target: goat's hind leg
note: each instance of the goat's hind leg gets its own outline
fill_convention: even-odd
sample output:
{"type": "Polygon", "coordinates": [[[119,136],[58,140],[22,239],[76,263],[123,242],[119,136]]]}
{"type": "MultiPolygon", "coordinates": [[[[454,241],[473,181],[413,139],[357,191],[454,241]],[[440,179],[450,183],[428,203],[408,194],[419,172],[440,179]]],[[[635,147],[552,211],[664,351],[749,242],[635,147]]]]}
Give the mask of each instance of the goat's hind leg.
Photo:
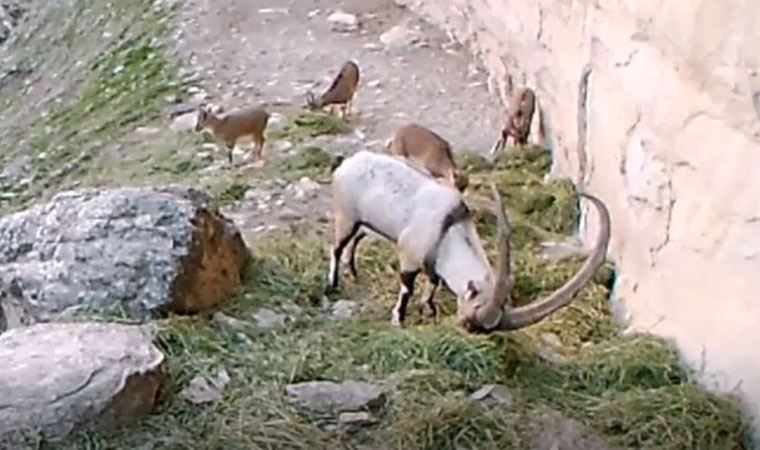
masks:
{"type": "Polygon", "coordinates": [[[348,261],[349,270],[352,276],[356,280],[358,280],[358,276],[355,259],[356,249],[360,241],[367,235],[365,231],[359,230],[355,235],[353,239],[346,250],[349,256],[348,261]]]}
{"type": "Polygon", "coordinates": [[[341,215],[336,215],[334,221],[334,230],[333,243],[330,254],[330,263],[327,282],[325,289],[326,295],[332,292],[337,288],[339,281],[339,270],[342,252],[357,232],[360,224],[351,218],[345,218],[341,215]]]}

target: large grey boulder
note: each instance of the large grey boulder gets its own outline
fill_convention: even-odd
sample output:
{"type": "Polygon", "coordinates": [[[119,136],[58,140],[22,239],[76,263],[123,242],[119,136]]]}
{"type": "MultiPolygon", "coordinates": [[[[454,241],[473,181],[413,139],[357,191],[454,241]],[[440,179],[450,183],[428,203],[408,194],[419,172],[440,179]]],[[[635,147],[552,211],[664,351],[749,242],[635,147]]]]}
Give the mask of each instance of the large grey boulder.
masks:
{"type": "Polygon", "coordinates": [[[16,27],[25,11],[21,4],[15,1],[2,1],[0,4],[0,45],[6,41],[10,35],[11,31],[16,27]]]}
{"type": "Polygon", "coordinates": [[[0,219],[0,330],[34,323],[59,319],[62,314],[74,311],[101,311],[122,310],[136,319],[147,319],[168,310],[187,313],[196,312],[217,304],[237,287],[247,258],[247,250],[239,232],[231,221],[222,216],[203,193],[190,188],[170,186],[161,188],[82,189],[58,194],[49,202],[10,216],[0,219]]]}
{"type": "Polygon", "coordinates": [[[0,336],[0,444],[0,448],[21,448],[25,439],[41,436],[52,441],[79,429],[93,429],[110,431],[133,422],[151,412],[163,376],[164,356],[152,342],[152,334],[147,328],[140,326],[100,323],[49,323],[11,330],[0,336]]]}

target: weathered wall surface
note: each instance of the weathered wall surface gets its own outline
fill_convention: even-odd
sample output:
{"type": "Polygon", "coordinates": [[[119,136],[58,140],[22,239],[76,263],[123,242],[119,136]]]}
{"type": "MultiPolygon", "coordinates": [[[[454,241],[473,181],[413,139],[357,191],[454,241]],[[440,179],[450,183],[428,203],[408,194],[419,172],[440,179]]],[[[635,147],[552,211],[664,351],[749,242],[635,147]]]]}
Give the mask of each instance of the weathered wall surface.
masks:
{"type": "MultiPolygon", "coordinates": [[[[545,141],[555,153],[554,175],[572,177],[579,185],[604,199],[610,207],[615,232],[611,252],[621,271],[615,295],[616,308],[632,327],[675,338],[688,362],[702,373],[705,384],[719,390],[739,389],[756,419],[760,416],[760,297],[754,285],[760,276],[760,2],[746,0],[578,0],[558,2],[553,0],[397,0],[450,31],[479,55],[491,74],[491,86],[506,100],[511,78],[513,85],[526,84],[537,90],[545,141]]],[[[595,218],[590,216],[585,235],[595,234],[595,218]]]]}

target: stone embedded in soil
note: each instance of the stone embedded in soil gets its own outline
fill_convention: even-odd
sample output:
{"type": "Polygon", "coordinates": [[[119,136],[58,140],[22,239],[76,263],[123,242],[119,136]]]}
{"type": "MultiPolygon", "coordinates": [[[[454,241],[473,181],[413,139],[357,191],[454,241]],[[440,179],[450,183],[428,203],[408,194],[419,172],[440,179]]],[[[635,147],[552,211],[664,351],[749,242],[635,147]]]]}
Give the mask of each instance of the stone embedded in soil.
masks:
{"type": "Polygon", "coordinates": [[[346,412],[339,414],[338,419],[338,426],[344,428],[349,428],[365,426],[373,424],[378,421],[369,413],[365,411],[361,411],[359,412],[346,412]]]}
{"type": "Polygon", "coordinates": [[[193,112],[184,113],[174,118],[171,125],[171,129],[176,132],[188,132],[194,130],[197,120],[197,113],[193,111],[193,112]]]}
{"type": "Polygon", "coordinates": [[[319,184],[308,177],[303,177],[298,182],[291,185],[288,189],[294,192],[293,197],[298,200],[304,200],[315,197],[320,188],[319,184]]]}
{"type": "Polygon", "coordinates": [[[337,31],[353,31],[357,29],[359,25],[359,21],[356,15],[348,13],[341,11],[334,11],[327,19],[331,24],[333,29],[337,31]]]}
{"type": "Polygon", "coordinates": [[[159,387],[163,380],[164,356],[153,343],[153,335],[147,327],[104,323],[51,323],[10,330],[0,336],[0,448],[26,448],[23,442],[29,432],[34,430],[46,439],[59,439],[82,428],[110,431],[135,422],[152,411],[159,387]]]}
{"type": "Polygon", "coordinates": [[[410,46],[420,41],[421,37],[419,32],[411,29],[404,25],[400,24],[394,26],[379,36],[379,39],[382,44],[389,48],[398,48],[410,46]]]}
{"type": "Polygon", "coordinates": [[[220,330],[228,332],[241,332],[254,325],[249,322],[230,316],[221,312],[215,312],[212,316],[211,320],[212,324],[220,330]]]}
{"type": "Polygon", "coordinates": [[[499,384],[486,384],[469,396],[474,400],[480,401],[489,406],[496,406],[511,407],[514,403],[512,394],[507,387],[499,384]]]}
{"type": "Polygon", "coordinates": [[[117,308],[134,319],[144,320],[161,315],[167,310],[183,313],[199,312],[220,303],[239,286],[248,251],[237,228],[212,205],[209,197],[197,190],[180,186],[166,186],[150,188],[84,189],[59,193],[48,202],[0,219],[0,330],[38,322],[45,322],[82,311],[106,312],[117,308]]]}
{"type": "Polygon", "coordinates": [[[538,450],[616,450],[619,448],[610,445],[595,431],[575,420],[566,417],[556,411],[547,411],[530,421],[531,427],[526,448],[538,450]]]}
{"type": "Polygon", "coordinates": [[[252,317],[257,327],[262,330],[270,330],[284,326],[287,319],[286,315],[278,313],[266,308],[262,308],[252,315],[252,317]]]}
{"type": "Polygon", "coordinates": [[[348,319],[352,317],[358,307],[357,302],[348,300],[339,300],[332,305],[332,314],[335,318],[342,319],[348,319]]]}
{"type": "Polygon", "coordinates": [[[297,212],[290,209],[284,209],[278,213],[278,220],[285,221],[293,221],[300,220],[303,216],[297,212]]]}
{"type": "Polygon", "coordinates": [[[378,410],[386,403],[386,394],[381,386],[361,381],[344,381],[340,383],[328,381],[312,381],[287,385],[284,392],[289,400],[308,410],[324,413],[334,413],[378,410]]]}
{"type": "Polygon", "coordinates": [[[556,364],[563,364],[567,362],[567,358],[559,352],[562,344],[560,339],[555,333],[543,333],[540,337],[540,341],[538,351],[537,353],[540,358],[548,362],[556,364]]]}
{"type": "Polygon", "coordinates": [[[229,375],[225,368],[220,368],[215,375],[210,377],[204,377],[199,375],[193,378],[185,388],[181,391],[181,396],[188,401],[194,404],[214,403],[222,400],[224,391],[230,381],[229,375]]]}

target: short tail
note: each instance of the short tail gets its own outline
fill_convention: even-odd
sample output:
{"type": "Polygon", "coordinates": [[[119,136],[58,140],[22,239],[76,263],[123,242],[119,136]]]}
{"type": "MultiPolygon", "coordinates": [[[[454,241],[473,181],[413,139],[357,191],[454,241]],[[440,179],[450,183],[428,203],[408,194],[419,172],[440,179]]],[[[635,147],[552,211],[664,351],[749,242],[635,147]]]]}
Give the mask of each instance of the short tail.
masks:
{"type": "Polygon", "coordinates": [[[335,171],[341,164],[345,159],[345,156],[342,154],[337,154],[331,166],[331,173],[335,171]]]}

